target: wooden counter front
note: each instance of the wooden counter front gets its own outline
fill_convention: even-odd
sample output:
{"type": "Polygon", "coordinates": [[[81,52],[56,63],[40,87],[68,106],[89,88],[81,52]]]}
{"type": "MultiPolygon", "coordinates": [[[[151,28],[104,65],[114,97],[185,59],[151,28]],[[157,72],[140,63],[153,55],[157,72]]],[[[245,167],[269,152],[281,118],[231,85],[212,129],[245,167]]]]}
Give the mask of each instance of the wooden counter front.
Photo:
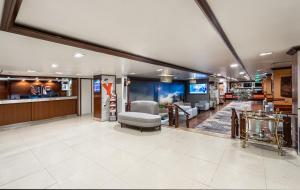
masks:
{"type": "Polygon", "coordinates": [[[70,115],[77,114],[77,99],[62,99],[60,100],[39,101],[35,102],[17,103],[4,104],[0,104],[0,126],[31,121],[35,121],[45,119],[70,115]]]}
{"type": "Polygon", "coordinates": [[[5,104],[1,105],[0,103],[0,126],[3,125],[7,125],[17,123],[26,122],[31,121],[31,103],[22,103],[20,104],[5,104]]]}
{"type": "Polygon", "coordinates": [[[46,119],[63,116],[68,115],[76,114],[77,112],[77,99],[71,99],[69,100],[63,100],[51,101],[37,102],[33,102],[32,105],[32,121],[46,119]]]}

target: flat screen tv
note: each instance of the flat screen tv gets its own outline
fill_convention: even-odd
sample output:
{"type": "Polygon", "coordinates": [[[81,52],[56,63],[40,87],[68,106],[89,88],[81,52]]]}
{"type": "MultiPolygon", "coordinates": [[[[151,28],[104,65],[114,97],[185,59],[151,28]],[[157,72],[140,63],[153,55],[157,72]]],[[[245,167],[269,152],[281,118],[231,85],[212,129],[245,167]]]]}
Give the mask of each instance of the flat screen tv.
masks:
{"type": "Polygon", "coordinates": [[[100,92],[101,87],[101,83],[100,80],[94,80],[94,92],[96,93],[100,92]]]}
{"type": "Polygon", "coordinates": [[[189,87],[189,93],[192,94],[207,94],[207,84],[205,83],[201,83],[197,84],[190,84],[189,87]]]}
{"type": "Polygon", "coordinates": [[[255,87],[262,87],[262,83],[255,83],[255,87]]]}
{"type": "Polygon", "coordinates": [[[244,83],[243,87],[246,88],[251,88],[252,87],[252,83],[244,83]]]}

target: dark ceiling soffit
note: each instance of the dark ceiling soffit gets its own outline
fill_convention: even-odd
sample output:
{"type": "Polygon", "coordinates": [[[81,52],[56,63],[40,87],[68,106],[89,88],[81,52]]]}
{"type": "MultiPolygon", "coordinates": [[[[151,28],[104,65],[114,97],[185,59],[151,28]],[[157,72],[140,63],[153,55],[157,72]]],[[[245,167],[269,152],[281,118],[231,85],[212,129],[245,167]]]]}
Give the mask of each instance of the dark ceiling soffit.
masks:
{"type": "Polygon", "coordinates": [[[300,46],[295,46],[291,48],[287,51],[288,56],[289,55],[293,55],[297,53],[297,51],[300,51],[300,46]]]}
{"type": "Polygon", "coordinates": [[[147,63],[164,67],[167,67],[184,71],[204,74],[211,75],[211,73],[204,72],[184,67],[165,62],[153,59],[135,54],[128,52],[112,48],[96,44],[73,38],[59,34],[52,33],[47,31],[45,31],[30,27],[17,24],[15,22],[18,12],[22,2],[22,0],[5,0],[5,4],[3,13],[1,29],[5,31],[22,35],[35,38],[57,43],[75,47],[92,51],[107,54],[132,60],[147,63]]]}
{"type": "Polygon", "coordinates": [[[206,0],[195,0],[196,3],[207,17],[208,19],[212,24],[222,38],[229,49],[235,58],[249,76],[250,76],[246,68],[235,50],[228,38],[220,24],[212,10],[206,0]]]}
{"type": "Polygon", "coordinates": [[[286,66],[288,67],[281,67],[275,68],[271,68],[271,70],[278,70],[291,69],[293,67],[289,66],[286,66]]]}

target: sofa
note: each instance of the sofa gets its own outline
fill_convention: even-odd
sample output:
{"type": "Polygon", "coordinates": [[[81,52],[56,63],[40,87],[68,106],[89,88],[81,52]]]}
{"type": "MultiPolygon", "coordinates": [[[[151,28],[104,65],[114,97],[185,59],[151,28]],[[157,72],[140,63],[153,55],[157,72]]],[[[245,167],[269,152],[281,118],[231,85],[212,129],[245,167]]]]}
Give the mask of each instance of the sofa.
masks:
{"type": "Polygon", "coordinates": [[[209,110],[210,106],[210,103],[209,102],[205,100],[202,100],[197,103],[195,103],[195,107],[198,107],[199,110],[204,111],[209,110]]]}
{"type": "Polygon", "coordinates": [[[157,102],[151,101],[132,101],[130,107],[130,111],[126,112],[122,112],[118,114],[118,121],[121,125],[121,127],[130,126],[132,126],[140,128],[141,132],[146,128],[157,128],[161,131],[161,117],[159,114],[159,105],[157,102]]]}
{"type": "MultiPolygon", "coordinates": [[[[177,103],[173,103],[179,106],[181,108],[188,113],[189,113],[189,119],[196,117],[198,113],[197,107],[192,108],[191,104],[190,103],[176,102],[177,103]]],[[[185,119],[185,115],[184,112],[183,112],[179,110],[179,114],[180,120],[184,120],[185,119]]],[[[175,113],[175,110],[174,111],[175,113]]]]}

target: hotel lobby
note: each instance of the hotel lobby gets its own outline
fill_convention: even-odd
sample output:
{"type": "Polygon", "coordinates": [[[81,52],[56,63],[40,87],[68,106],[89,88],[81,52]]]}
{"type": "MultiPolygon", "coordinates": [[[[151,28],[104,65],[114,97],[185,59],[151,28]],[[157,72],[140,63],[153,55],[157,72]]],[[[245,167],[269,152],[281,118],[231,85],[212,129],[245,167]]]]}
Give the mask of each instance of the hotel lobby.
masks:
{"type": "Polygon", "coordinates": [[[298,189],[300,176],[300,125],[298,121],[298,112],[300,105],[298,101],[300,52],[299,0],[163,0],[93,0],[89,1],[79,0],[0,0],[0,189],[298,189]]]}

